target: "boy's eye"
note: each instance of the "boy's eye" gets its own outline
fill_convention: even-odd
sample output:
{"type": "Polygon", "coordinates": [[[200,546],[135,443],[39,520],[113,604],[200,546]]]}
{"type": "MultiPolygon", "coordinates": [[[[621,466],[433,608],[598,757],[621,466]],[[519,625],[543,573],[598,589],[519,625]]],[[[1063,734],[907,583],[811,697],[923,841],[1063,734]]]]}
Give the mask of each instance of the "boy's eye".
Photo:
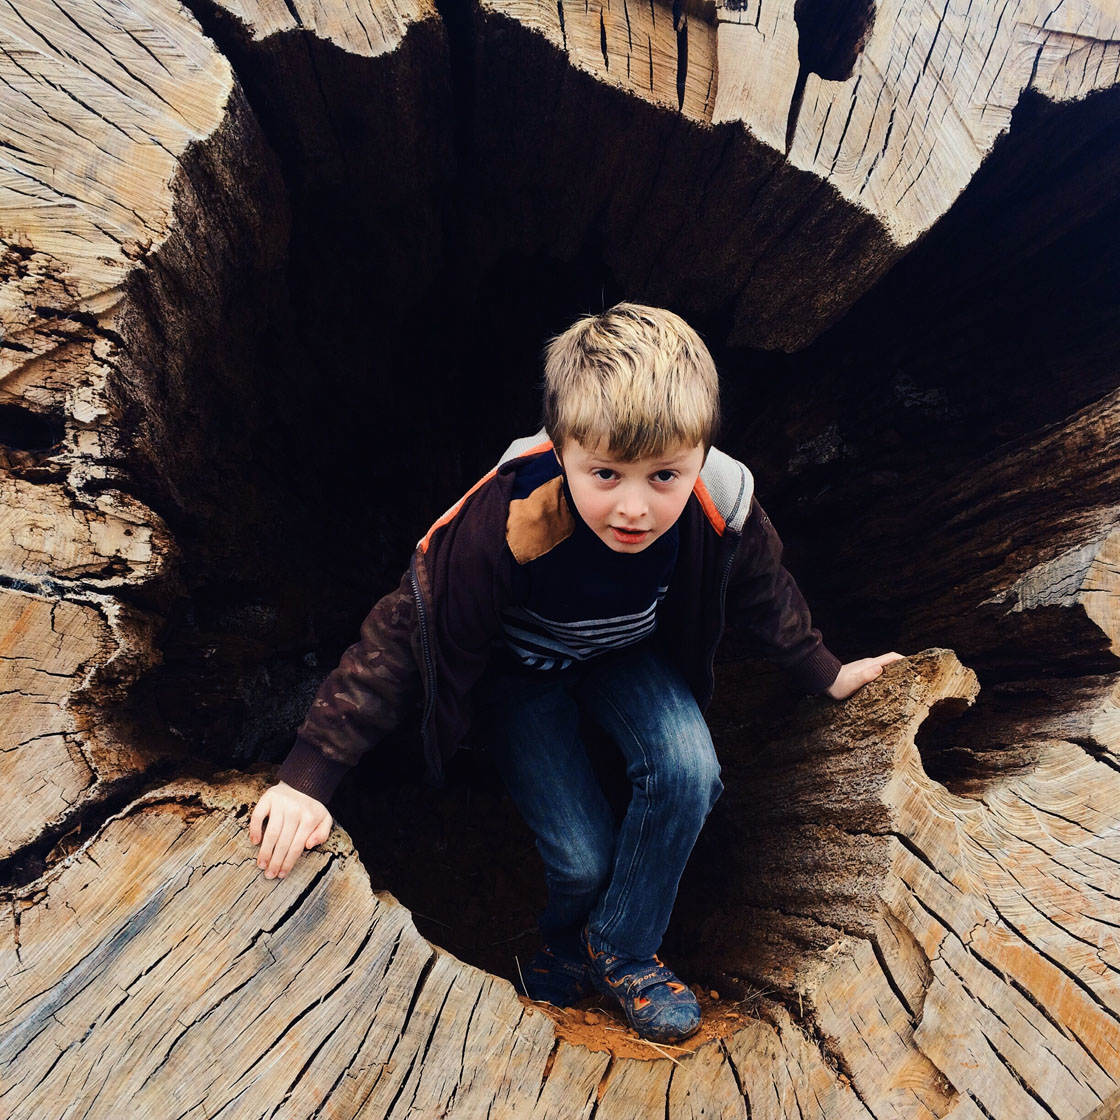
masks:
{"type": "Polygon", "coordinates": [[[592,471],[592,474],[601,481],[610,481],[615,477],[615,472],[608,468],[597,468],[592,471]]]}
{"type": "Polygon", "coordinates": [[[653,477],[657,482],[664,483],[672,482],[677,476],[677,472],[669,469],[665,469],[655,473],[653,477]]]}

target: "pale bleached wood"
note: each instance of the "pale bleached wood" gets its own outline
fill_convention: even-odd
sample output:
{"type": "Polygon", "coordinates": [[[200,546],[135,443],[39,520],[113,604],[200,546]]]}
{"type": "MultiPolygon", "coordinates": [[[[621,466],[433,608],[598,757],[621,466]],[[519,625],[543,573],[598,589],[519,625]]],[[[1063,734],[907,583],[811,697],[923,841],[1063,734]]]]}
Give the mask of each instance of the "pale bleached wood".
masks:
{"type": "Polygon", "coordinates": [[[1120,1092],[1112,1096],[1105,1101],[1088,1116],[1086,1120],[1113,1120],[1120,1112],[1120,1092]]]}
{"type": "Polygon", "coordinates": [[[897,980],[894,989],[879,967],[870,941],[848,943],[833,942],[827,979],[814,994],[814,1006],[824,1032],[847,1042],[844,1053],[856,1084],[866,1092],[869,1086],[877,1087],[873,1096],[865,1101],[875,1115],[886,1112],[924,1120],[945,1116],[955,1103],[951,1085],[938,1068],[912,1042],[914,1009],[896,995],[897,980]]]}
{"type": "Polygon", "coordinates": [[[62,580],[84,580],[102,587],[157,578],[170,548],[167,532],[153,512],[125,494],[100,494],[88,504],[74,505],[65,487],[46,483],[30,483],[22,479],[0,478],[0,570],[31,575],[51,575],[62,580]]]}
{"type": "MultiPolygon", "coordinates": [[[[95,1065],[120,1065],[128,1086],[124,1097],[95,1083],[72,1101],[92,1109],[89,1115],[111,1115],[125,1098],[157,1115],[173,1108],[181,1115],[202,1102],[211,1116],[242,1094],[282,1094],[316,1046],[349,1021],[340,1001],[327,1002],[351,960],[359,961],[357,997],[369,971],[383,978],[389,995],[397,982],[411,992],[432,952],[404,932],[407,916],[400,908],[386,907],[371,932],[369,892],[353,888],[334,851],[308,859],[285,891],[270,891],[256,869],[241,822],[227,815],[199,814],[187,804],[167,801],[108,824],[98,844],[101,859],[90,852],[55,874],[46,889],[55,906],[35,906],[22,914],[18,954],[10,949],[5,960],[5,1009],[22,1008],[21,1028],[5,1028],[5,1103],[9,1115],[39,1115],[65,1084],[88,1084],[95,1065]],[[60,1052],[41,1031],[48,1022],[80,1028],[85,1040],[60,1052]],[[90,981],[102,970],[118,997],[109,1003],[90,981]],[[214,1054],[237,1054],[226,1069],[214,1064],[214,1054]],[[67,905],[81,905],[81,919],[66,922],[67,905]],[[37,1074],[49,1070],[63,1080],[36,1084],[37,1074]],[[17,1069],[29,1073],[20,1093],[15,1091],[17,1069]],[[250,983],[267,965],[265,985],[250,983]],[[51,984],[45,991],[37,987],[36,972],[51,984]],[[125,858],[129,875],[112,874],[125,858]],[[315,917],[331,913],[326,929],[315,917]],[[306,890],[303,908],[290,909],[306,890]]],[[[376,992],[368,991],[348,1009],[360,1017],[351,1037],[357,1049],[377,1005],[376,992]]]]}
{"type": "Polygon", "coordinates": [[[160,517],[130,491],[154,489],[150,475],[136,479],[138,400],[122,398],[122,385],[141,397],[152,376],[182,362],[193,326],[205,338],[214,300],[225,284],[207,269],[221,245],[242,244],[262,222],[253,213],[274,199],[238,197],[236,168],[256,165],[267,179],[269,166],[229,64],[181,5],[172,3],[59,5],[48,0],[0,4],[0,117],[4,156],[0,170],[0,403],[46,421],[58,439],[53,447],[5,450],[1,474],[0,639],[19,656],[4,662],[0,691],[8,693],[1,730],[3,855],[57,835],[167,752],[167,734],[134,743],[113,714],[134,680],[158,660],[159,604],[166,603],[178,551],[160,517]],[[183,231],[205,211],[208,250],[182,255],[183,231]],[[227,174],[214,174],[214,151],[227,174]]]}
{"type": "MultiPolygon", "coordinates": [[[[1115,772],[1068,739],[1043,740],[1025,773],[960,798],[924,775],[913,737],[935,704],[971,699],[970,676],[943,653],[900,666],[850,708],[800,718],[773,799],[792,801],[801,831],[771,865],[784,873],[776,917],[750,897],[752,868],[733,883],[770,923],[778,949],[740,958],[743,972],[772,973],[786,1004],[762,1000],[767,1019],[673,1062],[609,1059],[556,1041],[550,1021],[517,999],[511,986],[426,945],[390,897],[375,898],[343,836],[280,885],[257,874],[244,818],[261,785],[218,790],[190,782],[144,799],[106,823],[94,842],[9,899],[0,926],[4,940],[0,1098],[12,1116],[48,1116],[61,1099],[76,1115],[247,1115],[719,1115],[853,1117],[1081,1114],[1105,1108],[1117,1080],[1116,992],[1115,772]]],[[[240,195],[238,175],[265,153],[228,66],[183,10],[170,5],[61,8],[38,3],[1,10],[0,106],[17,142],[0,178],[0,225],[11,232],[0,277],[7,347],[0,352],[3,399],[63,416],[64,440],[49,482],[14,473],[2,485],[13,500],[2,557],[7,736],[17,846],[63,823],[115,774],[139,773],[146,763],[98,717],[150,661],[154,622],[107,593],[118,581],[152,594],[173,553],[156,516],[112,486],[118,420],[108,375],[178,362],[222,276],[222,260],[204,255],[211,210],[256,229],[257,200],[240,195]],[[148,292],[171,338],[160,348],[128,301],[132,285],[148,292]],[[194,187],[189,168],[212,156],[206,186],[194,187]]],[[[1065,473],[1045,497],[1055,538],[986,568],[973,585],[1010,615],[1070,608],[1115,642],[1115,516],[1099,493],[1055,498],[1065,473]]],[[[560,45],[596,76],[645,99],[632,37],[646,33],[650,101],[675,106],[677,32],[667,11],[567,7],[560,45]]],[[[357,55],[391,50],[411,19],[434,10],[296,6],[301,26],[357,55]]],[[[1108,44],[1081,49],[1044,30],[1032,77],[1056,97],[1085,92],[1072,62],[1110,61],[1108,44]]],[[[711,32],[691,13],[683,120],[703,131],[712,112],[711,32]]],[[[240,9],[258,39],[296,27],[290,8],[240,9]]],[[[1115,750],[1113,707],[1066,712],[1115,750]]],[[[1057,433],[1040,446],[1099,447],[1100,417],[1091,431],[1057,433]]],[[[751,183],[786,178],[781,160],[767,156],[751,183]]],[[[852,85],[852,126],[873,134],[852,85]]],[[[788,86],[788,64],[767,55],[773,82],[788,86]]],[[[1013,477],[1034,477],[1022,450],[1013,477]]],[[[690,240],[678,205],[675,243],[690,240]]],[[[261,239],[284,235],[282,216],[261,239]]],[[[828,176],[853,173],[838,159],[828,176]]],[[[1007,489],[1007,474],[981,480],[1007,489]]]]}
{"type": "Polygon", "coordinates": [[[899,251],[877,217],[846,202],[815,176],[804,174],[741,126],[712,129],[711,116],[718,87],[711,15],[682,6],[674,28],[676,6],[633,2],[553,3],[548,0],[485,0],[475,25],[473,131],[481,158],[469,169],[472,191],[487,202],[466,223],[472,256],[483,273],[506,253],[542,252],[565,260],[577,257],[583,245],[596,244],[618,284],[650,303],[688,307],[691,313],[730,321],[727,343],[789,349],[803,347],[897,259],[899,251]],[[560,166],[581,188],[574,191],[555,177],[560,166]]]}
{"type": "Polygon", "coordinates": [[[166,188],[178,169],[177,159],[191,141],[210,134],[221,117],[233,83],[228,64],[177,4],[110,2],[62,7],[47,0],[22,0],[0,6],[0,113],[5,124],[5,160],[0,172],[0,229],[17,231],[37,250],[58,261],[72,298],[87,298],[117,290],[139,254],[159,244],[168,234],[172,210],[166,188]]]}
{"type": "Polygon", "coordinates": [[[603,253],[622,287],[646,292],[649,302],[684,302],[701,314],[731,318],[730,344],[799,350],[831,324],[953,205],[1010,127],[1012,113],[1028,90],[1060,102],[1116,86],[1120,55],[1117,11],[1112,3],[1010,5],[1001,0],[937,6],[896,2],[875,6],[868,27],[852,26],[854,69],[845,79],[823,79],[799,59],[799,37],[822,32],[797,26],[795,0],[734,0],[708,11],[619,0],[484,0],[474,39],[479,91],[472,122],[490,161],[478,191],[500,195],[502,222],[485,223],[475,239],[480,260],[541,243],[566,258],[590,238],[604,238],[603,253]],[[565,165],[584,189],[561,192],[545,177],[565,165]],[[591,113],[599,126],[569,136],[570,123],[591,113]],[[640,219],[628,213],[633,199],[646,199],[640,219]],[[510,22],[525,33],[516,46],[510,40],[510,22]],[[514,55],[526,60],[522,70],[509,73],[514,55]]]}
{"type": "Polygon", "coordinates": [[[847,199],[876,213],[899,245],[910,244],[947,210],[1011,122],[1012,111],[1024,91],[1030,88],[1054,100],[1076,99],[1120,81],[1120,10],[1109,0],[1007,5],[1000,0],[983,3],[932,5],[895,2],[875,5],[871,28],[849,78],[834,82],[808,72],[800,105],[792,104],[799,70],[794,0],[748,1],[718,7],[719,83],[714,121],[741,121],[770,146],[786,152],[789,121],[795,119],[786,158],[794,165],[827,179],[847,199]]]}
{"type": "Polygon", "coordinates": [[[1120,13],[1110,0],[1008,6],[999,0],[978,4],[933,6],[902,2],[877,5],[850,77],[831,81],[810,71],[801,76],[794,0],[745,0],[716,5],[714,22],[698,12],[673,22],[672,8],[623,0],[552,4],[544,0],[489,0],[484,6],[544,35],[578,69],[655,104],[679,109],[688,119],[711,124],[739,122],[793,165],[828,181],[847,201],[874,214],[898,246],[909,245],[950,207],[1010,124],[1012,111],[1025,90],[1032,89],[1055,101],[1078,99],[1120,81],[1120,13]],[[684,68],[685,94],[682,105],[677,91],[678,65],[684,68]],[[679,48],[676,31],[686,24],[685,49],[679,48]]]}
{"type": "Polygon", "coordinates": [[[674,1068],[673,1063],[666,1059],[644,1062],[615,1062],[606,1078],[595,1116],[613,1120],[659,1120],[664,1116],[668,1091],[674,1068]]]}
{"type": "Polygon", "coordinates": [[[556,47],[566,53],[572,65],[606,83],[655,104],[680,111],[688,120],[711,123],[716,95],[716,34],[712,20],[683,12],[675,21],[673,6],[647,0],[622,0],[584,4],[581,0],[562,0],[558,5],[531,0],[489,0],[484,6],[544,35],[556,47]],[[685,37],[687,61],[683,77],[683,100],[679,86],[679,33],[685,37]]]}
{"type": "Polygon", "coordinates": [[[245,829],[245,814],[262,784],[206,788],[185,783],[145,797],[105,826],[96,841],[8,906],[3,955],[0,1101],[10,1117],[46,1115],[59,1098],[93,1116],[117,1116],[123,1106],[148,1114],[255,1116],[272,1114],[345,1116],[438,1115],[454,1100],[462,1115],[485,1115],[489,1109],[522,1116],[535,1104],[554,1039],[551,1020],[518,1000],[511,986],[426,945],[394,899],[375,896],[343,833],[336,833],[326,849],[309,854],[288,881],[273,884],[259,875],[245,829]]]}
{"type": "Polygon", "coordinates": [[[1115,792],[1117,775],[1072,744],[1057,742],[1032,772],[969,808],[942,796],[957,819],[934,815],[917,798],[904,809],[911,831],[921,814],[925,838],[920,861],[909,850],[895,852],[899,879],[919,902],[902,901],[897,910],[929,955],[934,973],[917,1040],[939,1060],[961,1090],[968,1088],[991,1106],[1028,1107],[1019,1079],[1061,1116],[1082,1117],[1113,1093],[1120,1078],[1120,1032],[1115,1015],[1120,1003],[1120,948],[1114,940],[1118,906],[1115,889],[1120,846],[1114,839],[1120,819],[1115,792]],[[986,1053],[988,1047],[1001,1055],[1001,1062],[973,1067],[965,1055],[986,1053]],[[964,1008],[980,1003],[962,1033],[964,1008]]]}
{"type": "Polygon", "coordinates": [[[723,1046],[717,1042],[711,1042],[699,1048],[687,1062],[680,1063],[673,1068],[667,1097],[669,1114],[677,1120],[700,1120],[705,1117],[714,1120],[749,1120],[746,1100],[735,1077],[735,1072],[723,1046]]]}
{"type": "Polygon", "coordinates": [[[437,16],[436,6],[429,0],[356,0],[350,3],[326,3],[314,0],[218,0],[222,8],[237,18],[255,40],[259,41],[284,32],[304,30],[355,55],[373,57],[395,50],[412,24],[437,16]]]}
{"type": "Polygon", "coordinates": [[[718,81],[713,123],[735,120],[745,123],[753,135],[777,150],[784,151],[791,104],[797,84],[799,71],[797,26],[794,21],[794,0],[778,0],[774,3],[753,3],[733,12],[725,7],[718,8],[717,53],[718,81]]]}
{"type": "Polygon", "coordinates": [[[4,811],[0,816],[0,858],[8,856],[40,835],[45,826],[58,825],[82,803],[96,776],[72,720],[65,710],[65,701],[85,677],[84,667],[93,661],[109,638],[108,627],[96,609],[8,591],[0,595],[0,658],[2,662],[3,695],[0,710],[0,787],[3,791],[4,811]]]}
{"type": "Polygon", "coordinates": [[[784,1008],[774,1007],[769,1012],[772,1024],[751,1023],[726,1040],[726,1052],[749,1101],[751,1120],[785,1120],[793,1115],[807,1120],[873,1120],[872,1116],[853,1091],[825,1063],[819,1050],[793,1021],[784,1008]]]}
{"type": "Polygon", "coordinates": [[[573,1120],[587,1120],[597,1106],[599,1088],[613,1060],[611,1055],[602,1051],[590,1053],[583,1047],[574,1045],[562,1040],[557,1044],[552,1062],[532,1114],[534,1120],[542,1120],[555,1116],[571,1116],[573,1120]]]}

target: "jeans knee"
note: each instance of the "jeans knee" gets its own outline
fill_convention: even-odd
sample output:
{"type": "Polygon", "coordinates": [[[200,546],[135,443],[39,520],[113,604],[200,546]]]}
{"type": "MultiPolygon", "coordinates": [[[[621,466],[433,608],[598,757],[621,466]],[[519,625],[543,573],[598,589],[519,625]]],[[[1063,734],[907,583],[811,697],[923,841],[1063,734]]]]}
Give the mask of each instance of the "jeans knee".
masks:
{"type": "Polygon", "coordinates": [[[671,797],[683,806],[692,806],[701,818],[706,816],[722,792],[721,769],[710,740],[706,743],[701,743],[694,749],[679,752],[653,780],[671,797]]]}
{"type": "Polygon", "coordinates": [[[722,792],[724,787],[721,778],[721,768],[713,749],[700,757],[695,763],[692,780],[697,799],[706,803],[705,811],[709,811],[722,792]]]}
{"type": "Polygon", "coordinates": [[[581,842],[581,837],[561,847],[552,849],[551,853],[542,852],[546,865],[548,876],[554,885],[562,886],[565,891],[575,894],[597,894],[610,879],[612,853],[592,844],[581,842]]]}
{"type": "Polygon", "coordinates": [[[724,790],[724,786],[720,778],[720,770],[717,764],[711,783],[709,798],[709,812],[724,790]]]}

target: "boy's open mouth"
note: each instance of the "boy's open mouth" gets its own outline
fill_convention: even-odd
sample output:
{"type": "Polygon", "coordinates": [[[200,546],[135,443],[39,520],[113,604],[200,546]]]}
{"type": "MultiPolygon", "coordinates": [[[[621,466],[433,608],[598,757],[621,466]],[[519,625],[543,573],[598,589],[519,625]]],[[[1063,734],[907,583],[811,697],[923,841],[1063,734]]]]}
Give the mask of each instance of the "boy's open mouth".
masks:
{"type": "Polygon", "coordinates": [[[611,531],[619,542],[624,543],[638,543],[645,539],[651,532],[651,530],[625,530],[611,525],[611,531]]]}

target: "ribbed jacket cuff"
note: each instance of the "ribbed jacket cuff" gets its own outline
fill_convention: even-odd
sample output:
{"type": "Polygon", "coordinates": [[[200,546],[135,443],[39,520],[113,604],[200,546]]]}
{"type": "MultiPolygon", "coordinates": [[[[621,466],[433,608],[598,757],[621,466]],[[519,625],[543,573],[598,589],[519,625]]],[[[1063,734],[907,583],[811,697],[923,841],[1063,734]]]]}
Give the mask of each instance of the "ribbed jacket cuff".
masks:
{"type": "Polygon", "coordinates": [[[820,693],[825,691],[836,679],[842,665],[841,661],[822,642],[811,654],[798,664],[792,667],[790,671],[797,685],[805,691],[811,693],[820,693]]]}
{"type": "Polygon", "coordinates": [[[343,777],[350,768],[347,764],[329,759],[307,741],[297,738],[290,752],[278,770],[277,779],[325,804],[329,801],[343,777]]]}

